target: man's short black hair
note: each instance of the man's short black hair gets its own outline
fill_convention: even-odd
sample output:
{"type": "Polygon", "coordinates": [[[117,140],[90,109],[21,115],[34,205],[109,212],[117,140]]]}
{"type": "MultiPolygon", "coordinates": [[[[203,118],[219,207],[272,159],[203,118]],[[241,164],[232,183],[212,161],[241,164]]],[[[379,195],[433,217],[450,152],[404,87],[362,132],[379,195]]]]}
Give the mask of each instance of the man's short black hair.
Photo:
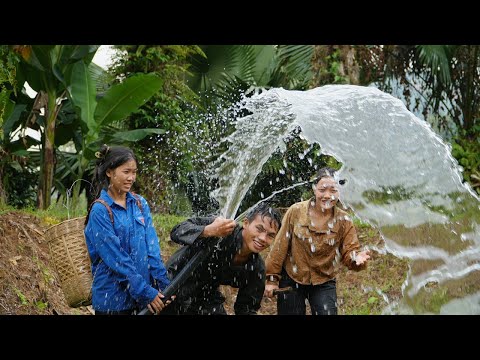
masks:
{"type": "Polygon", "coordinates": [[[273,221],[277,223],[277,229],[280,229],[282,220],[282,216],[279,210],[270,206],[267,203],[263,202],[253,208],[247,213],[246,217],[250,223],[251,222],[253,221],[257,215],[261,215],[261,218],[268,217],[273,221]]]}

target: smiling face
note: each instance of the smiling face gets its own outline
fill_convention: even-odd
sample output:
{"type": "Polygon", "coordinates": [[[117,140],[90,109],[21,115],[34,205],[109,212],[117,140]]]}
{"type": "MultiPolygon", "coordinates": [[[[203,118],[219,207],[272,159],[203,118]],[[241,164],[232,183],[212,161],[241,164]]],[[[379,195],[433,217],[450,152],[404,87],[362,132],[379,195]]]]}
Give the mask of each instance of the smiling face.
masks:
{"type": "Polygon", "coordinates": [[[137,168],[137,164],[135,160],[130,160],[121,165],[114,169],[107,170],[106,174],[109,179],[110,185],[110,191],[114,194],[125,194],[129,192],[136,178],[137,168]]]}
{"type": "Polygon", "coordinates": [[[338,201],[340,193],[336,181],[331,177],[322,177],[319,181],[314,188],[314,192],[317,206],[323,211],[332,209],[338,201]]]}
{"type": "Polygon", "coordinates": [[[268,216],[262,216],[261,214],[257,214],[251,222],[246,217],[243,222],[243,233],[244,244],[250,253],[259,253],[270,246],[273,242],[278,231],[278,224],[268,216]]]}

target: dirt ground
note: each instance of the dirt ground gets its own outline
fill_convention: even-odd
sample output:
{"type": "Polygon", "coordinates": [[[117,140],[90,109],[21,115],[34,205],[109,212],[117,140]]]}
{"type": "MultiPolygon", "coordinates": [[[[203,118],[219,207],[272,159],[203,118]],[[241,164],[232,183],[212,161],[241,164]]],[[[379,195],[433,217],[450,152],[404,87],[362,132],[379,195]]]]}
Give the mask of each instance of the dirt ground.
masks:
{"type": "Polygon", "coordinates": [[[68,306],[60,286],[60,282],[50,261],[48,246],[44,238],[44,231],[48,226],[41,223],[36,217],[20,212],[10,212],[0,216],[0,314],[17,314],[21,315],[32,314],[92,314],[91,310],[87,307],[72,308],[68,306]]]}
{"type": "MultiPolygon", "coordinates": [[[[46,315],[50,314],[87,315],[94,314],[91,306],[73,308],[68,305],[63,294],[58,276],[51,261],[48,246],[44,237],[44,231],[51,225],[42,223],[35,216],[20,212],[10,212],[0,216],[0,315],[15,314],[31,314],[46,315]]],[[[370,314],[380,313],[382,308],[389,303],[397,301],[401,296],[401,285],[405,277],[407,266],[405,262],[397,259],[390,255],[382,255],[377,252],[373,252],[367,271],[356,273],[342,269],[337,278],[338,309],[340,314],[370,314]]],[[[378,235],[364,229],[358,229],[360,241],[364,244],[380,247],[382,242],[378,235]]],[[[263,298],[259,315],[276,315],[276,299],[263,298]]],[[[222,290],[227,299],[225,306],[228,313],[232,314],[237,290],[223,285],[222,290]]],[[[164,262],[171,254],[163,249],[164,262]]],[[[311,313],[307,305],[307,314],[311,313]]]]}

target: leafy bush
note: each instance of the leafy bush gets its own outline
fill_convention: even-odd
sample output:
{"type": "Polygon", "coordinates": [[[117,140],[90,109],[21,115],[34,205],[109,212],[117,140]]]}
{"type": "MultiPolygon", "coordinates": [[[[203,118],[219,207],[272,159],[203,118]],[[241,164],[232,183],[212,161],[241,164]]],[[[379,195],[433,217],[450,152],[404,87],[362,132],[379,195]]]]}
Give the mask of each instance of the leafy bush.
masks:
{"type": "Polygon", "coordinates": [[[457,137],[452,143],[452,154],[463,168],[464,169],[463,174],[464,179],[469,182],[472,187],[480,194],[480,138],[478,138],[471,140],[466,137],[457,137]]]}

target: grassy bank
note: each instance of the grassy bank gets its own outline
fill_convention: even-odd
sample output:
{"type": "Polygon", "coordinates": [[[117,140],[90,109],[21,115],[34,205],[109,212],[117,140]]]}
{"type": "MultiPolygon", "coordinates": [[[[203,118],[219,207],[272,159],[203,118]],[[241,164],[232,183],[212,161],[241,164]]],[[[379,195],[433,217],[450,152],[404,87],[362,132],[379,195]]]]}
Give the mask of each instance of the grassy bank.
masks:
{"type": "MultiPolygon", "coordinates": [[[[367,224],[355,221],[359,238],[363,246],[367,246],[372,249],[368,269],[357,273],[341,268],[337,278],[338,309],[340,314],[381,314],[383,309],[396,303],[401,297],[401,287],[405,279],[408,267],[408,262],[383,252],[383,242],[378,232],[367,224]]],[[[40,244],[32,255],[28,245],[17,244],[2,263],[5,269],[0,269],[1,281],[7,287],[11,287],[12,279],[17,273],[22,271],[22,266],[30,266],[31,260],[41,258],[43,263],[39,265],[43,272],[47,271],[54,273],[50,263],[48,251],[41,233],[51,226],[67,219],[69,215],[65,208],[58,206],[46,211],[29,210],[15,211],[11,208],[0,208],[0,217],[6,219],[5,230],[0,226],[0,232],[6,230],[16,218],[24,218],[23,223],[27,224],[31,222],[36,224],[36,231],[28,233],[18,227],[18,234],[8,239],[18,238],[28,244],[32,242],[40,244]]],[[[13,313],[56,313],[48,310],[48,305],[41,311],[37,310],[39,302],[47,304],[48,299],[22,287],[22,283],[17,282],[10,298],[3,300],[10,302],[14,301],[19,304],[9,307],[13,313]],[[26,311],[29,304],[33,304],[30,310],[26,311]]],[[[155,227],[159,236],[163,260],[167,260],[179,246],[169,240],[169,234],[172,228],[185,218],[172,215],[154,215],[153,219],[155,227]]],[[[58,281],[54,277],[50,277],[48,281],[40,281],[42,290],[46,294],[45,287],[53,287],[48,293],[55,293],[61,294],[58,281]]],[[[274,302],[264,299],[260,314],[276,315],[276,307],[274,302]]],[[[231,289],[222,289],[227,298],[227,310],[234,301],[236,291],[231,289]]],[[[72,313],[89,313],[76,310],[72,308],[72,313]]],[[[32,274],[36,271],[32,268],[32,274]]],[[[69,313],[66,309],[63,313],[69,313]]]]}

